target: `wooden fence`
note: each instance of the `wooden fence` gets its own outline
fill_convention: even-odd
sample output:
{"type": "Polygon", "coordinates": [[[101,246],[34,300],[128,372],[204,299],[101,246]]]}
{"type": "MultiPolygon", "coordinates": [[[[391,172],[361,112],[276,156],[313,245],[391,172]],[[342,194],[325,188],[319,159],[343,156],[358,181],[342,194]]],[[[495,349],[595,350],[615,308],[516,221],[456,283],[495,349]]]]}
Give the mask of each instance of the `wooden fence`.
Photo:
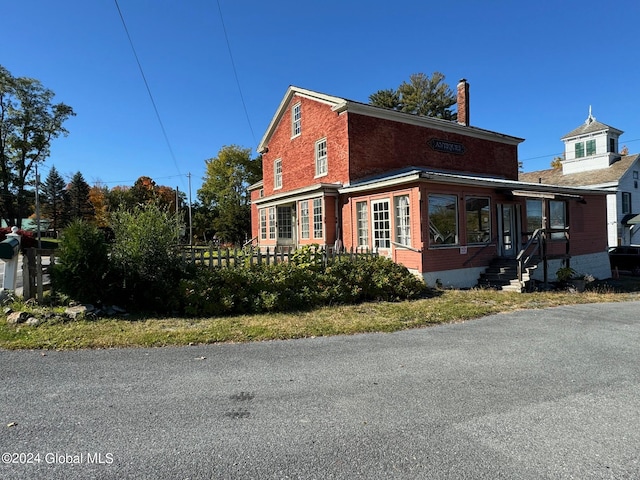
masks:
{"type": "Polygon", "coordinates": [[[50,267],[55,264],[55,258],[56,250],[52,249],[46,249],[28,248],[23,256],[23,296],[25,300],[32,298],[37,297],[38,302],[42,301],[45,290],[51,289],[51,284],[49,275],[50,267]]]}
{"type": "MultiPolygon", "coordinates": [[[[295,255],[295,250],[280,248],[272,250],[268,248],[264,250],[253,248],[238,249],[222,248],[212,246],[207,248],[193,247],[185,247],[181,249],[182,259],[186,262],[214,267],[231,267],[237,265],[258,265],[263,264],[270,265],[289,261],[290,256],[295,255]]],[[[344,259],[369,258],[378,256],[377,251],[354,249],[347,250],[323,249],[315,250],[311,249],[310,254],[315,260],[325,265],[331,264],[337,260],[344,259]]]]}

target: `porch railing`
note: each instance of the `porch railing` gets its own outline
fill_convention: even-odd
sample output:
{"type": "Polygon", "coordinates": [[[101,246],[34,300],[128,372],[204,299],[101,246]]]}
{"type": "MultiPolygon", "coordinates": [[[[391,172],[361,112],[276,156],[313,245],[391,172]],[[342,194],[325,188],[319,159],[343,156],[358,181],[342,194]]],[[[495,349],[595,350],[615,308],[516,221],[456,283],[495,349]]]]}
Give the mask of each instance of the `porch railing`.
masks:
{"type": "Polygon", "coordinates": [[[549,277],[548,266],[549,260],[556,258],[561,258],[569,267],[570,259],[569,227],[564,228],[557,228],[547,229],[543,228],[537,229],[532,233],[526,232],[525,234],[530,236],[525,246],[521,249],[516,257],[518,281],[522,284],[525,270],[533,265],[538,265],[541,261],[543,268],[543,280],[546,285],[549,277]],[[548,240],[552,234],[563,234],[565,242],[565,250],[564,254],[549,255],[547,246],[548,240]]]}

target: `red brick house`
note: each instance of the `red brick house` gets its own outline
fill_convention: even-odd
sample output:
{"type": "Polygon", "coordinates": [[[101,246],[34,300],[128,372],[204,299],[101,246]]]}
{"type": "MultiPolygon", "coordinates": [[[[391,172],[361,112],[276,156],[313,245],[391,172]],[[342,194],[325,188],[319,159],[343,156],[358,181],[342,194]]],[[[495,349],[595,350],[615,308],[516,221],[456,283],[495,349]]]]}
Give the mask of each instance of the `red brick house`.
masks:
{"type": "Polygon", "coordinates": [[[288,249],[309,244],[318,244],[325,248],[374,249],[409,268],[429,283],[465,287],[476,285],[481,274],[498,261],[516,259],[537,228],[570,228],[570,241],[563,232],[548,233],[545,255],[551,280],[560,263],[571,256],[571,265],[602,279],[611,275],[607,256],[606,207],[605,191],[575,187],[546,185],[518,181],[518,145],[523,139],[469,126],[469,84],[463,79],[458,85],[458,122],[403,113],[295,87],[288,89],[257,149],[263,156],[263,180],[251,187],[252,215],[252,235],[261,249],[288,249]]]}

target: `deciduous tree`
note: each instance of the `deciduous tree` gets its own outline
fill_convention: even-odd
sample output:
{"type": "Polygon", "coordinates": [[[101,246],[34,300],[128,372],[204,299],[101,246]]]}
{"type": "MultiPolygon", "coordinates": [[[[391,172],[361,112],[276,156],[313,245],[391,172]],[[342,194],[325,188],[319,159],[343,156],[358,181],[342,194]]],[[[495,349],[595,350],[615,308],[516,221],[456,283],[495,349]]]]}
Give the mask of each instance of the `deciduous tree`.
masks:
{"type": "Polygon", "coordinates": [[[49,155],[52,140],[62,134],[65,135],[69,132],[63,127],[64,122],[75,114],[70,106],[60,103],[52,104],[54,93],[45,87],[37,80],[24,77],[15,77],[5,68],[0,65],[0,207],[2,217],[11,225],[15,224],[20,227],[22,218],[27,216],[28,204],[25,191],[29,178],[34,174],[34,164],[44,162],[49,155]]]}
{"type": "Polygon", "coordinates": [[[212,210],[217,209],[218,215],[214,221],[214,227],[219,238],[227,242],[242,243],[250,233],[250,195],[247,188],[261,178],[262,164],[261,156],[252,159],[250,149],[242,148],[236,145],[225,146],[219,151],[217,156],[206,161],[206,172],[202,185],[197,194],[200,201],[204,207],[212,210]]]}

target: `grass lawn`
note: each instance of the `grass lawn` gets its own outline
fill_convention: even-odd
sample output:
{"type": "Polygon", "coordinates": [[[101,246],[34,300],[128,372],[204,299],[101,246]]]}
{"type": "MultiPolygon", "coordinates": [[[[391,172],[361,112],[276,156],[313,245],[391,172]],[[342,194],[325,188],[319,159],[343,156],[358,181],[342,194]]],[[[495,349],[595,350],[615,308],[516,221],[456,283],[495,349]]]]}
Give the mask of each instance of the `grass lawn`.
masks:
{"type": "Polygon", "coordinates": [[[367,332],[389,332],[444,323],[465,321],[491,314],[526,309],[536,309],[573,304],[640,300],[640,276],[627,278],[580,293],[556,291],[529,293],[524,294],[489,290],[437,290],[431,298],[408,302],[390,303],[367,303],[358,305],[327,307],[306,312],[210,318],[182,318],[131,316],[126,318],[70,321],[47,321],[36,327],[24,325],[7,325],[5,314],[0,314],[0,349],[68,349],[171,346],[225,342],[242,342],[352,334],[367,332]]]}

